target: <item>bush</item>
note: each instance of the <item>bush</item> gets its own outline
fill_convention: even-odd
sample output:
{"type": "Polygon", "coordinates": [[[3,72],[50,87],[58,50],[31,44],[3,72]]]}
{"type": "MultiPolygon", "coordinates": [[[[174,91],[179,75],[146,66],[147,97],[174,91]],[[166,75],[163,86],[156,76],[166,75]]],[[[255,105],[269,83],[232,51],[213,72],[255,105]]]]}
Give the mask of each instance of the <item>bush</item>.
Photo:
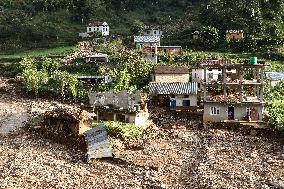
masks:
{"type": "Polygon", "coordinates": [[[268,113],[270,120],[271,123],[278,131],[283,132],[284,132],[284,89],[283,91],[284,85],[284,81],[279,82],[276,86],[267,88],[265,91],[266,91],[265,95],[266,105],[266,109],[268,113]]]}
{"type": "MultiPolygon", "coordinates": [[[[117,137],[129,138],[133,138],[141,136],[143,133],[143,129],[142,127],[138,127],[136,126],[132,123],[117,122],[111,121],[107,121],[103,123],[107,128],[109,135],[117,137]]],[[[94,123],[93,125],[94,127],[98,125],[98,123],[94,123]]]]}

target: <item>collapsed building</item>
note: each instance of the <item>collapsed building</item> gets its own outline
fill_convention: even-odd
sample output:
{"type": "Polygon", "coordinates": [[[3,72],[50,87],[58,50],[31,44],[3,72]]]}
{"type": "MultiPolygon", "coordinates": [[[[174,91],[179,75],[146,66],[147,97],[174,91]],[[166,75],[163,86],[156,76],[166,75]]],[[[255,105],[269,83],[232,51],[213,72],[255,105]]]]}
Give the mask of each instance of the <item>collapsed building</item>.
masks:
{"type": "Polygon", "coordinates": [[[137,91],[133,94],[129,93],[125,90],[116,93],[113,91],[93,93],[89,93],[89,103],[94,107],[94,111],[96,114],[96,118],[95,118],[97,122],[106,121],[120,121],[122,122],[133,123],[138,126],[144,126],[149,116],[149,113],[147,107],[146,101],[140,91],[137,91]]]}

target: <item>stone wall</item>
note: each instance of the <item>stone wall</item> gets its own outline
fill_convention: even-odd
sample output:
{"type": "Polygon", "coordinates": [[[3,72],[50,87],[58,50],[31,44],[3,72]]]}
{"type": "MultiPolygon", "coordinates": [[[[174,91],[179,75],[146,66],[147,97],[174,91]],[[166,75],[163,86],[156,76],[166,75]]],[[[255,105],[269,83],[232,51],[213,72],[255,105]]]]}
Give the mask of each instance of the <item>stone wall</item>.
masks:
{"type": "Polygon", "coordinates": [[[153,81],[154,82],[189,82],[189,74],[155,74],[153,78],[152,77],[153,81]]]}

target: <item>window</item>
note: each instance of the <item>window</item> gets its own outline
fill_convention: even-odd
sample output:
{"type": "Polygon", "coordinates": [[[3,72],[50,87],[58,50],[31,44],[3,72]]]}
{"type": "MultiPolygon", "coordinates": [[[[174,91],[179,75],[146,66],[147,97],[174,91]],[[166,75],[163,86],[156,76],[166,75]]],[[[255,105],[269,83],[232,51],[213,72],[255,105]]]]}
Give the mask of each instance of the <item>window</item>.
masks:
{"type": "Polygon", "coordinates": [[[154,34],[156,34],[156,31],[154,31],[154,34]]]}
{"type": "Polygon", "coordinates": [[[190,100],[183,100],[182,105],[186,107],[189,107],[190,105],[190,100]]]}
{"type": "Polygon", "coordinates": [[[197,73],[195,73],[194,76],[194,78],[197,78],[197,73]]]}
{"type": "Polygon", "coordinates": [[[221,68],[218,68],[218,71],[221,71],[221,68]]]}
{"type": "Polygon", "coordinates": [[[105,31],[108,31],[108,28],[106,26],[105,31]]]}
{"type": "Polygon", "coordinates": [[[247,115],[251,115],[251,112],[252,108],[250,107],[246,107],[246,111],[247,115]]]}
{"type": "Polygon", "coordinates": [[[212,68],[209,68],[208,71],[212,71],[212,68]]]}
{"type": "Polygon", "coordinates": [[[207,74],[208,78],[209,79],[213,79],[213,73],[209,73],[207,74]]]}
{"type": "Polygon", "coordinates": [[[91,28],[89,28],[89,32],[91,32],[91,28]]]}
{"type": "Polygon", "coordinates": [[[219,115],[220,113],[220,107],[210,107],[210,115],[219,115]]]}
{"type": "Polygon", "coordinates": [[[231,68],[228,68],[227,71],[231,71],[231,68]]]}

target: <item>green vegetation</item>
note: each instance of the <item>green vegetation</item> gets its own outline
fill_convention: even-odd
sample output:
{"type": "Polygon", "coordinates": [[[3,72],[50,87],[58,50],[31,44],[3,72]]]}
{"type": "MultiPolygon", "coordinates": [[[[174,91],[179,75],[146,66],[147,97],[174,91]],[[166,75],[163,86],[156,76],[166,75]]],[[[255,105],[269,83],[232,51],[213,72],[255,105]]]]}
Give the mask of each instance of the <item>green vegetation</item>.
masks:
{"type": "Polygon", "coordinates": [[[25,57],[30,57],[34,58],[43,57],[62,56],[66,55],[76,50],[76,47],[74,46],[63,46],[65,47],[60,47],[45,49],[38,49],[23,51],[16,52],[10,53],[0,53],[0,59],[6,59],[4,60],[15,59],[19,59],[25,57]]]}
{"type": "Polygon", "coordinates": [[[81,91],[80,84],[75,75],[73,75],[65,71],[59,71],[60,62],[57,62],[57,60],[49,58],[45,58],[41,64],[38,64],[35,59],[29,58],[24,58],[20,63],[22,70],[21,74],[24,79],[24,85],[28,92],[31,92],[36,98],[40,93],[41,95],[50,94],[56,96],[60,95],[62,100],[69,98],[75,99],[79,96],[79,100],[85,98],[85,96],[80,96],[86,94],[81,91]]]}
{"type": "Polygon", "coordinates": [[[284,85],[284,81],[282,81],[273,87],[268,87],[265,91],[266,109],[268,112],[271,124],[279,131],[282,132],[284,132],[284,89],[283,91],[284,85]]]}
{"type": "MultiPolygon", "coordinates": [[[[136,126],[132,123],[128,123],[109,121],[107,121],[103,123],[106,127],[108,131],[108,134],[112,136],[118,137],[129,138],[133,138],[141,136],[143,133],[143,129],[142,127],[138,127],[136,126]]],[[[97,126],[100,123],[93,123],[93,127],[97,126]]]]}

